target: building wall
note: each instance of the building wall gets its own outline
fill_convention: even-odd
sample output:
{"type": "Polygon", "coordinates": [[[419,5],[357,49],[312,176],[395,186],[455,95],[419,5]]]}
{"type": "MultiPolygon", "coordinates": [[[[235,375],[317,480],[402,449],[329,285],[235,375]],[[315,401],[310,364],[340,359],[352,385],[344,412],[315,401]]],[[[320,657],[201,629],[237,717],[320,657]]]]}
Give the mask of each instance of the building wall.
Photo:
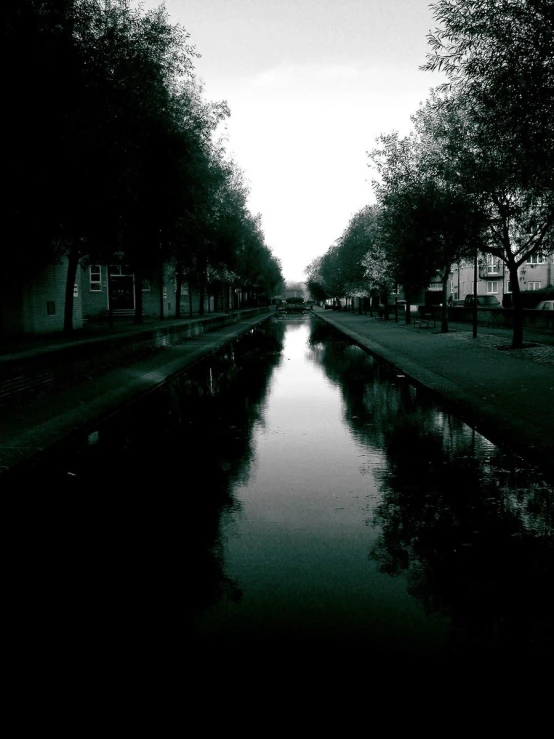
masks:
{"type": "MultiPolygon", "coordinates": [[[[510,276],[503,262],[486,265],[479,265],[478,270],[477,295],[495,294],[500,302],[504,303],[504,296],[511,294],[510,276]]],[[[522,292],[527,292],[552,287],[554,274],[554,256],[545,257],[545,264],[524,263],[518,270],[519,285],[522,292]]],[[[449,294],[455,299],[464,299],[466,295],[473,293],[473,286],[474,270],[473,263],[469,262],[454,267],[451,273],[449,294]]]]}
{"type": "Polygon", "coordinates": [[[168,278],[167,269],[164,269],[163,274],[156,277],[148,278],[144,279],[142,285],[143,315],[158,318],[161,316],[163,310],[163,317],[168,317],[171,313],[173,306],[173,295],[168,289],[168,278]]]}
{"type": "MultiPolygon", "coordinates": [[[[59,263],[50,265],[38,276],[24,282],[11,279],[8,288],[2,290],[0,301],[1,325],[2,333],[6,335],[15,335],[24,334],[35,335],[62,331],[64,322],[65,291],[67,274],[67,264],[65,260],[59,263]]],[[[82,273],[78,268],[74,288],[73,311],[73,328],[81,328],[83,324],[82,301],[82,273]]]]}
{"type": "Polygon", "coordinates": [[[83,315],[87,318],[97,317],[108,309],[107,280],[107,267],[100,265],[81,266],[82,297],[83,315]],[[91,274],[94,270],[94,275],[91,274]]]}

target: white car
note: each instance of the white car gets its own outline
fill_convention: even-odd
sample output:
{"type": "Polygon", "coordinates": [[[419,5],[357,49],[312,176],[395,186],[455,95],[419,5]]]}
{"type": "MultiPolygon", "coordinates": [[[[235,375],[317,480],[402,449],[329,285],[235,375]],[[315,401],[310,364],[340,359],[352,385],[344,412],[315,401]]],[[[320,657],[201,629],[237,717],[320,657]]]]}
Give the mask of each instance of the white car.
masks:
{"type": "Polygon", "coordinates": [[[554,310],[554,300],[544,300],[546,301],[541,301],[535,308],[535,310],[554,310]]]}

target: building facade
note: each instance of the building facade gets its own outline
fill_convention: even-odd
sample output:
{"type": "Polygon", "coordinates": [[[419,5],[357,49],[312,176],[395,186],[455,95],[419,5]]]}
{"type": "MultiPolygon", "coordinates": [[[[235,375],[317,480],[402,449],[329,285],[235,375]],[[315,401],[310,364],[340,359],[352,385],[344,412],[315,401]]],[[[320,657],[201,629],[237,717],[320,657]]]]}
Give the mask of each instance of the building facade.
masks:
{"type": "MultiPolygon", "coordinates": [[[[504,307],[511,307],[512,285],[510,275],[503,262],[499,259],[488,254],[485,259],[478,261],[477,295],[495,295],[504,307]]],[[[554,255],[547,256],[532,254],[518,270],[518,278],[521,293],[529,293],[553,287],[554,269],[554,255]]],[[[469,261],[455,265],[451,272],[448,297],[452,296],[453,300],[464,299],[466,295],[474,293],[474,263],[469,261]]],[[[540,302],[541,296],[537,296],[536,302],[540,302]]]]}

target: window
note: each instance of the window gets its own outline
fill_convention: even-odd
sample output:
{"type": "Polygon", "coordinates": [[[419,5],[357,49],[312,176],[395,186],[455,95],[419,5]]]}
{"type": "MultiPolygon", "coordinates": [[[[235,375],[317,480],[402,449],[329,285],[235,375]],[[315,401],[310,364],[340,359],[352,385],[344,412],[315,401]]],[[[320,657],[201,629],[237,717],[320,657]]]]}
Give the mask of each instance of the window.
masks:
{"type": "Polygon", "coordinates": [[[527,260],[527,264],[545,264],[545,258],[543,255],[539,254],[531,254],[527,260]]]}
{"type": "MultiPolygon", "coordinates": [[[[184,282],[181,283],[180,294],[182,296],[187,296],[188,294],[188,283],[184,282]]],[[[173,290],[175,294],[177,290],[177,288],[176,280],[173,284],[173,290]]]]}
{"type": "Polygon", "coordinates": [[[487,270],[488,274],[498,274],[500,267],[500,260],[492,254],[487,254],[486,256],[487,266],[487,270]]]}
{"type": "Polygon", "coordinates": [[[146,278],[142,280],[142,290],[143,292],[147,291],[151,291],[151,284],[149,279],[146,278]]]}
{"type": "Polygon", "coordinates": [[[487,284],[487,293],[498,293],[498,282],[496,281],[488,281],[487,284]]]}
{"type": "Polygon", "coordinates": [[[54,315],[56,314],[55,301],[47,301],[47,315],[54,315]]]}
{"type": "Polygon", "coordinates": [[[529,282],[528,285],[528,290],[540,290],[541,288],[541,282],[533,281],[535,282],[529,282]]]}
{"type": "Polygon", "coordinates": [[[92,265],[89,267],[90,279],[90,290],[95,292],[102,290],[101,265],[92,265]]]}
{"type": "Polygon", "coordinates": [[[508,280],[506,283],[506,287],[505,291],[506,293],[510,293],[512,292],[511,285],[511,281],[508,280]]]}
{"type": "Polygon", "coordinates": [[[74,298],[78,298],[78,284],[76,283],[74,283],[73,296],[74,298]]]}
{"type": "Polygon", "coordinates": [[[109,270],[110,268],[110,276],[132,276],[133,272],[129,265],[110,265],[109,270]]]}

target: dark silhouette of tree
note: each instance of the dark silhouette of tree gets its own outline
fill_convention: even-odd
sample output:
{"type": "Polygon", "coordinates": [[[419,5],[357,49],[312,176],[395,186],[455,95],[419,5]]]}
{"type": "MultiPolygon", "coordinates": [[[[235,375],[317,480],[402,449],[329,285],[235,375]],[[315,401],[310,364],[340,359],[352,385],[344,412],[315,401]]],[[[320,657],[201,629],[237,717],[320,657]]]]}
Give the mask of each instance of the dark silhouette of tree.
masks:
{"type": "MultiPolygon", "coordinates": [[[[14,67],[7,84],[9,153],[5,171],[10,184],[6,201],[7,269],[27,275],[64,256],[68,266],[63,328],[69,333],[73,326],[73,288],[79,262],[130,265],[135,275],[135,321],[142,321],[142,278],[160,278],[163,263],[173,263],[178,281],[184,278],[204,292],[211,272],[229,276],[246,233],[253,229],[238,168],[226,158],[222,143],[214,140],[217,126],[229,113],[226,103],[205,103],[201,84],[194,78],[193,61],[197,54],[184,27],[170,23],[164,6],[148,12],[132,8],[126,0],[23,0],[7,11],[3,28],[4,47],[14,67]]],[[[272,276],[277,262],[270,260],[268,264],[272,276]]]]}

